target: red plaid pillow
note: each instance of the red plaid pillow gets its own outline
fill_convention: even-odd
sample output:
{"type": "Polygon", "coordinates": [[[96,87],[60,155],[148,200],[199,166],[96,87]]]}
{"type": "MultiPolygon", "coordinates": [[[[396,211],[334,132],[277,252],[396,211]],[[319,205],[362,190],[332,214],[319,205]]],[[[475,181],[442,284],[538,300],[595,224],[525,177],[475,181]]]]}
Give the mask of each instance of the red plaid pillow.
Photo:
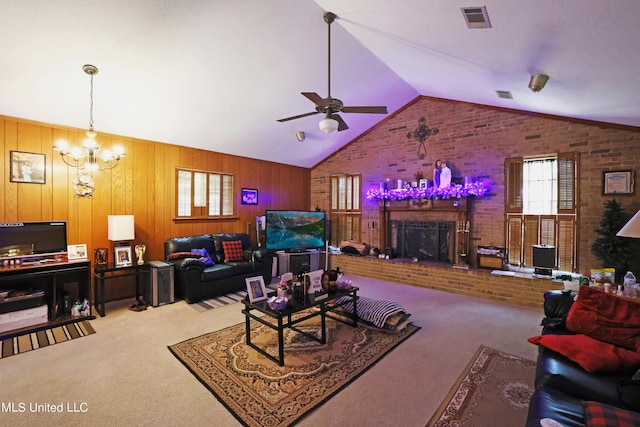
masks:
{"type": "Polygon", "coordinates": [[[598,402],[592,401],[582,401],[585,413],[585,422],[587,427],[608,427],[612,426],[623,427],[632,427],[640,425],[640,413],[633,412],[598,402]]]}
{"type": "Polygon", "coordinates": [[[244,260],[242,247],[242,243],[239,239],[235,241],[223,241],[222,244],[226,263],[227,262],[240,261],[244,260]]]}

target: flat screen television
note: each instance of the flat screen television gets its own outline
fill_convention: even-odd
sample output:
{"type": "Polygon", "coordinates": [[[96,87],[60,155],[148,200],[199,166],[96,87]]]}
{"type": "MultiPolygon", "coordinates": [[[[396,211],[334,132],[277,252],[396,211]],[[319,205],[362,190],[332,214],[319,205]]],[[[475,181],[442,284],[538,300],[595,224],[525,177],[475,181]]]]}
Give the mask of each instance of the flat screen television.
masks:
{"type": "Polygon", "coordinates": [[[267,210],[265,215],[266,229],[266,248],[272,250],[283,250],[293,252],[321,248],[325,246],[325,211],[319,211],[273,210],[267,210]]]}
{"type": "Polygon", "coordinates": [[[24,222],[0,223],[0,258],[10,258],[41,257],[64,254],[67,252],[67,225],[65,221],[55,221],[51,222],[24,222]]]}

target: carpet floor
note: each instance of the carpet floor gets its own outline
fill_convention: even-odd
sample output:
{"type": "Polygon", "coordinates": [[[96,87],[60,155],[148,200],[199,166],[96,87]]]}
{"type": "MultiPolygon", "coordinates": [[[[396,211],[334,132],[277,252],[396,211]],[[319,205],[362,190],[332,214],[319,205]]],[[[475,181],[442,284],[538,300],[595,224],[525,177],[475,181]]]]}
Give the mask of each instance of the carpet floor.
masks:
{"type": "Polygon", "coordinates": [[[95,333],[95,331],[87,319],[82,321],[71,323],[64,325],[39,331],[16,336],[2,340],[1,347],[0,358],[4,358],[29,351],[34,350],[78,338],[95,333]]]}
{"type": "Polygon", "coordinates": [[[508,426],[524,425],[526,422],[529,400],[534,390],[534,378],[536,362],[503,352],[481,345],[476,353],[426,427],[447,427],[451,426],[478,427],[501,425],[508,426]]]}
{"type": "MultiPolygon", "coordinates": [[[[245,344],[245,323],[240,324],[184,341],[169,347],[170,351],[195,375],[242,424],[250,426],[291,426],[307,413],[325,402],[358,377],[420,328],[410,323],[396,334],[358,326],[354,328],[332,319],[327,319],[327,344],[321,344],[288,329],[285,330],[285,366],[279,366],[245,344]]],[[[251,322],[251,341],[273,355],[277,355],[277,332],[257,322],[251,322]]],[[[319,318],[315,317],[297,325],[306,332],[320,336],[319,318]]]]}

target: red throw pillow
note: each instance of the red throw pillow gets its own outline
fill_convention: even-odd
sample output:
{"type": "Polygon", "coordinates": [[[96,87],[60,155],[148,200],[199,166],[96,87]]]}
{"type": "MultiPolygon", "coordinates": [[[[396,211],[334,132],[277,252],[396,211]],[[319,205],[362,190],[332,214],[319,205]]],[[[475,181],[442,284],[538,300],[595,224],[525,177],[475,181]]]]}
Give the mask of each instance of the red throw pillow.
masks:
{"type": "Polygon", "coordinates": [[[635,350],[640,350],[640,301],[620,297],[589,286],[581,286],[576,300],[569,311],[566,322],[567,329],[578,333],[585,334],[597,339],[635,350]]]}
{"type": "Polygon", "coordinates": [[[583,334],[569,335],[558,335],[549,334],[532,337],[527,340],[532,343],[543,346],[558,353],[579,364],[582,368],[591,373],[614,372],[630,369],[640,364],[640,352],[633,351],[625,348],[601,341],[583,334]]]}
{"type": "Polygon", "coordinates": [[[623,427],[634,427],[640,425],[640,413],[630,411],[619,408],[599,402],[591,401],[582,401],[585,417],[585,423],[587,427],[608,427],[612,426],[623,427]]]}
{"type": "Polygon", "coordinates": [[[226,263],[227,262],[240,261],[244,260],[242,247],[242,243],[239,239],[235,241],[223,241],[222,244],[226,263]]]}

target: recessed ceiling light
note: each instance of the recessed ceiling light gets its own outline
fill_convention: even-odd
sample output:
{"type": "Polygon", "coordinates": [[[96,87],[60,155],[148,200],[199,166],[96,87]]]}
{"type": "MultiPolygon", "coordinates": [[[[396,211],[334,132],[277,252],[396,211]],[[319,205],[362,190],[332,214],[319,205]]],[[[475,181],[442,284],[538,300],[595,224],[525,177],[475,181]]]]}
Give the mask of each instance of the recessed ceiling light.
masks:
{"type": "Polygon", "coordinates": [[[465,7],[461,8],[462,13],[468,28],[472,29],[485,28],[491,28],[490,20],[487,13],[486,6],[480,7],[465,7]]]}

